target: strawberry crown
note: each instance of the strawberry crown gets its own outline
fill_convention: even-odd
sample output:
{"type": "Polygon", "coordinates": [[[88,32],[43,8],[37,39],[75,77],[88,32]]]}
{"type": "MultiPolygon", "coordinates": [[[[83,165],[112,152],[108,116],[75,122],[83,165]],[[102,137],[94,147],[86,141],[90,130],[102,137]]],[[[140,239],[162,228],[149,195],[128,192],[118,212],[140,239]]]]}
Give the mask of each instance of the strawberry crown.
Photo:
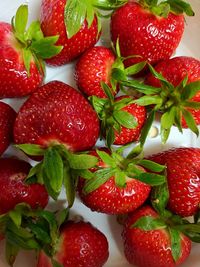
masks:
{"type": "Polygon", "coordinates": [[[62,49],[62,46],[57,46],[55,45],[59,37],[60,36],[56,36],[44,37],[44,36],[41,30],[39,21],[33,21],[27,29],[26,29],[28,21],[28,5],[21,5],[18,9],[15,16],[12,19],[12,27],[15,38],[17,39],[23,52],[23,57],[24,65],[29,76],[30,74],[30,69],[31,61],[34,61],[38,69],[43,74],[45,69],[44,65],[43,60],[50,58],[60,53],[62,49]]]}
{"type": "Polygon", "coordinates": [[[160,80],[161,84],[161,87],[155,87],[147,85],[139,81],[135,80],[129,80],[125,77],[119,76],[119,70],[113,71],[113,75],[116,80],[124,86],[127,86],[143,94],[144,95],[133,102],[138,103],[136,104],[143,106],[150,106],[150,110],[145,126],[143,127],[140,139],[141,145],[142,147],[144,145],[146,138],[154,120],[156,112],[161,112],[161,124],[160,128],[161,136],[162,143],[166,143],[170,133],[171,128],[174,124],[182,134],[183,131],[182,126],[182,119],[184,118],[189,129],[193,132],[198,136],[199,135],[199,131],[194,118],[191,112],[193,110],[200,110],[200,102],[193,101],[193,97],[200,91],[200,81],[190,82],[192,83],[187,84],[188,78],[187,76],[183,79],[179,85],[175,87],[169,82],[149,64],[149,68],[154,77],[160,80]]]}
{"type": "Polygon", "coordinates": [[[84,186],[83,191],[86,195],[87,194],[97,189],[112,177],[114,177],[115,183],[118,187],[122,188],[126,187],[126,179],[129,178],[135,179],[152,186],[157,186],[162,184],[166,182],[166,178],[163,174],[164,170],[165,170],[165,166],[161,165],[150,160],[142,159],[142,152],[139,147],[134,147],[130,153],[125,157],[122,156],[123,151],[126,147],[124,146],[110,153],[105,151],[100,150],[96,150],[97,154],[102,162],[104,162],[106,167],[96,167],[96,171],[90,173],[90,177],[82,177],[86,179],[84,186]],[[148,172],[144,170],[148,170],[148,172]]]}
{"type": "Polygon", "coordinates": [[[38,252],[42,250],[50,259],[53,267],[64,267],[56,261],[55,261],[53,257],[56,251],[56,247],[60,234],[60,228],[63,223],[65,223],[68,218],[69,214],[69,209],[63,209],[59,212],[55,213],[45,210],[38,209],[36,210],[31,209],[30,206],[24,203],[21,203],[16,205],[14,209],[4,214],[0,215],[0,232],[5,238],[6,246],[6,259],[9,265],[13,266],[17,256],[20,249],[27,250],[34,250],[38,252]]]}
{"type": "Polygon", "coordinates": [[[43,158],[41,162],[32,167],[26,179],[26,183],[39,183],[44,185],[49,195],[55,200],[57,200],[59,196],[63,186],[64,186],[66,193],[66,198],[68,203],[68,207],[72,206],[74,202],[77,180],[80,175],[84,177],[90,175],[90,172],[87,170],[97,165],[98,160],[97,157],[87,154],[87,152],[79,153],[73,153],[66,149],[65,145],[60,145],[56,144],[45,148],[39,145],[31,144],[21,144],[16,146],[28,155],[33,156],[42,156],[43,158]]]}

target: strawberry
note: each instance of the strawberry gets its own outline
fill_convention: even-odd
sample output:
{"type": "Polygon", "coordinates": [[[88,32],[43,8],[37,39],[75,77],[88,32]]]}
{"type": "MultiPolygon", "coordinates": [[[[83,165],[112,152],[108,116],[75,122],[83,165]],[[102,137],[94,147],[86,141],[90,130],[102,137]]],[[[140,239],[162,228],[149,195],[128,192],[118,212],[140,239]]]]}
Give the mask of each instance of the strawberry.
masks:
{"type": "Polygon", "coordinates": [[[70,203],[73,202],[74,196],[72,198],[74,175],[70,178],[74,169],[86,169],[91,167],[97,163],[96,158],[80,153],[78,156],[75,152],[83,151],[92,148],[95,144],[99,135],[99,122],[96,114],[86,99],[76,90],[70,86],[60,81],[52,81],[42,86],[27,99],[20,109],[16,118],[14,129],[14,139],[16,144],[21,144],[17,146],[32,156],[43,156],[43,161],[34,167],[29,177],[39,174],[39,182],[41,182],[41,176],[50,195],[56,200],[62,188],[63,180],[66,187],[70,187],[70,190],[67,190],[70,196],[70,203]]]}
{"type": "Polygon", "coordinates": [[[200,148],[188,148],[175,148],[155,154],[148,158],[160,164],[166,165],[167,178],[168,184],[169,195],[168,208],[173,212],[183,217],[189,216],[193,215],[197,213],[199,209],[200,195],[200,183],[199,179],[200,163],[200,148]]]}
{"type": "Polygon", "coordinates": [[[75,78],[78,88],[84,93],[88,96],[95,95],[101,98],[107,97],[103,90],[101,86],[101,81],[105,82],[110,88],[111,84],[111,74],[112,66],[115,60],[115,56],[113,52],[108,48],[101,46],[97,46],[87,50],[80,58],[76,65],[75,74],[75,78]]]}
{"type": "Polygon", "coordinates": [[[0,98],[11,97],[21,97],[29,94],[36,90],[38,86],[42,84],[45,70],[43,60],[57,54],[61,51],[62,47],[57,47],[53,44],[57,41],[57,36],[45,38],[44,37],[40,29],[39,22],[33,21],[26,31],[26,27],[28,19],[28,7],[25,5],[21,5],[17,11],[16,15],[12,21],[12,25],[5,22],[0,22],[0,81],[1,79],[0,88],[0,98]]]}
{"type": "Polygon", "coordinates": [[[16,114],[16,112],[7,104],[3,102],[0,102],[0,141],[0,155],[6,150],[13,139],[13,133],[12,135],[13,129],[13,125],[15,120],[16,114]]]}
{"type": "MultiPolygon", "coordinates": [[[[184,79],[187,75],[187,84],[189,84],[196,81],[200,81],[200,61],[194,58],[190,57],[183,56],[179,56],[170,59],[159,62],[155,67],[155,70],[159,73],[161,73],[164,78],[174,86],[177,87],[184,79]]],[[[162,86],[160,81],[157,79],[151,74],[149,74],[146,78],[145,83],[152,86],[158,87],[162,86]]],[[[192,114],[195,121],[198,126],[200,123],[200,111],[197,109],[193,109],[189,108],[190,113],[192,114]]],[[[200,102],[200,93],[197,91],[195,95],[191,98],[191,101],[200,102]]],[[[182,127],[186,128],[188,127],[186,122],[184,118],[182,118],[182,127]]],[[[192,90],[189,87],[188,90],[192,90]]],[[[198,88],[197,85],[196,88],[198,88]]]]}
{"type": "Polygon", "coordinates": [[[24,161],[20,160],[16,158],[0,158],[0,183],[1,187],[0,196],[0,214],[6,213],[11,210],[19,203],[23,202],[28,204],[34,209],[39,208],[37,207],[43,208],[47,205],[48,201],[48,195],[43,185],[37,184],[29,184],[29,185],[24,182],[31,168],[30,164],[24,161]]]}
{"type": "MultiPolygon", "coordinates": [[[[124,158],[118,153],[114,151],[110,156],[108,150],[103,150],[94,151],[94,150],[89,153],[92,155],[98,156],[99,162],[98,160],[97,168],[90,169],[90,175],[81,177],[79,180],[78,188],[79,196],[84,204],[94,211],[110,214],[122,214],[130,212],[134,210],[143,204],[149,195],[150,191],[150,185],[162,184],[164,180],[164,177],[160,175],[152,175],[145,170],[143,166],[147,167],[147,162],[140,159],[124,158]],[[87,177],[87,181],[83,179],[87,177]]],[[[152,168],[157,171],[162,171],[164,166],[156,165],[152,162],[148,162],[148,168],[152,168]]]]}
{"type": "Polygon", "coordinates": [[[132,97],[125,96],[121,96],[114,98],[109,87],[105,83],[103,86],[105,92],[107,96],[107,99],[101,98],[94,96],[91,97],[91,102],[98,115],[101,122],[101,137],[105,137],[108,148],[113,144],[119,145],[123,145],[135,141],[137,141],[140,135],[141,130],[145,122],[146,118],[146,109],[143,107],[135,104],[132,97]]]}
{"type": "Polygon", "coordinates": [[[128,66],[141,60],[148,60],[149,63],[154,64],[159,61],[170,57],[178,46],[184,31],[184,18],[183,14],[184,12],[188,15],[192,16],[194,13],[191,8],[190,5],[181,0],[174,3],[174,1],[152,1],[141,0],[137,1],[129,1],[114,12],[111,18],[111,39],[115,44],[118,38],[121,52],[124,57],[135,55],[140,55],[142,58],[131,58],[125,62],[128,66]]]}
{"type": "MultiPolygon", "coordinates": [[[[168,221],[161,217],[149,206],[143,206],[143,207],[134,212],[129,215],[127,220],[126,220],[122,235],[124,243],[124,249],[125,255],[130,264],[140,267],[174,267],[179,265],[185,261],[190,254],[191,246],[191,242],[189,238],[184,234],[179,231],[177,225],[175,226],[176,221],[174,221],[174,225],[170,226],[169,219],[168,221]]],[[[190,225],[187,221],[186,227],[190,225]]]]}
{"type": "MultiPolygon", "coordinates": [[[[69,221],[62,225],[60,231],[60,235],[56,245],[55,252],[53,259],[64,267],[102,267],[108,259],[109,252],[108,251],[108,242],[104,234],[97,229],[89,223],[82,221],[77,222],[69,221]]],[[[39,255],[37,267],[53,267],[51,259],[42,251],[39,255]]]]}

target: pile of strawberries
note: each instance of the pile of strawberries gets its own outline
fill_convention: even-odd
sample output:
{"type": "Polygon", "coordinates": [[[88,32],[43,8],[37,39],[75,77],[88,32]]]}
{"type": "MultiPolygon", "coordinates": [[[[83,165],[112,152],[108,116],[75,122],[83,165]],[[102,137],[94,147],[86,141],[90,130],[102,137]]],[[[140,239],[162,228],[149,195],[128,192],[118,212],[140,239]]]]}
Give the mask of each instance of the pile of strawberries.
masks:
{"type": "Polygon", "coordinates": [[[93,1],[65,0],[41,0],[39,21],[32,21],[28,27],[28,5],[21,5],[10,23],[0,22],[0,99],[0,155],[0,239],[5,239],[6,259],[9,265],[13,265],[20,249],[33,250],[37,251],[37,267],[102,267],[109,258],[109,243],[106,236],[92,224],[83,220],[77,221],[70,219],[70,211],[77,197],[92,211],[114,216],[122,226],[122,237],[125,257],[132,266],[145,267],[172,267],[180,265],[190,256],[192,242],[200,242],[199,204],[200,200],[200,148],[184,147],[176,147],[144,158],[146,139],[150,132],[153,123],[159,113],[161,143],[167,143],[172,127],[176,127],[182,134],[186,127],[198,136],[200,121],[200,60],[185,56],[172,57],[181,40],[184,30],[184,15],[195,16],[191,6],[183,0],[169,0],[165,1],[149,0],[130,1],[126,0],[97,0],[93,1]],[[56,80],[45,83],[45,68],[47,64],[53,68],[75,61],[74,78],[77,85],[77,90],[66,83],[56,80]],[[111,47],[99,46],[98,41],[102,36],[101,20],[102,16],[110,20],[111,47]],[[63,187],[66,193],[66,203],[55,212],[48,209],[49,200],[57,202],[63,187]],[[27,97],[17,112],[5,102],[5,98],[13,99],[27,97]],[[26,161],[16,157],[6,156],[6,149],[12,144],[18,153],[24,152],[26,161]]]}

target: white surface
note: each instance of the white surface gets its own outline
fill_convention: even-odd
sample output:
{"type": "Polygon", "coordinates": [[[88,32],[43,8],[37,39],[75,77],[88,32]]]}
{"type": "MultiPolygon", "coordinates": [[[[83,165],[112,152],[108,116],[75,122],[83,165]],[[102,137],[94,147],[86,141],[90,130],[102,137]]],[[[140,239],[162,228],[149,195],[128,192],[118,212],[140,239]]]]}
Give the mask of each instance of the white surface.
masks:
{"type": "MultiPolygon", "coordinates": [[[[106,235],[109,241],[110,253],[109,259],[105,266],[106,267],[130,267],[123,255],[122,243],[120,234],[121,232],[121,227],[116,222],[114,216],[108,216],[92,212],[77,200],[72,210],[73,214],[79,214],[92,223],[106,235]]],[[[200,4],[199,0],[191,0],[194,11],[195,9],[196,16],[192,18],[186,18],[186,29],[181,43],[175,54],[177,55],[186,55],[195,57],[200,59],[200,51],[199,47],[200,37],[200,4]]],[[[156,152],[174,146],[188,146],[199,147],[200,141],[196,136],[192,134],[187,130],[185,130],[183,135],[178,132],[176,128],[173,128],[168,141],[167,145],[163,146],[160,143],[160,136],[148,139],[145,148],[145,153],[148,154],[156,152]]],[[[32,0],[28,1],[18,0],[5,0],[7,1],[0,0],[0,21],[5,21],[10,22],[11,17],[15,14],[16,8],[21,4],[29,2],[30,20],[36,19],[39,13],[40,4],[41,0],[32,0]]],[[[73,75],[74,67],[72,63],[65,66],[56,68],[47,68],[47,73],[46,82],[55,79],[63,81],[75,87],[75,83],[73,79],[73,75]]],[[[34,253],[20,253],[14,266],[17,267],[35,267],[36,265],[34,253]]],[[[181,266],[186,267],[200,267],[200,253],[199,255],[200,245],[194,244],[193,247],[192,252],[188,260],[181,266]]],[[[0,248],[0,267],[8,267],[4,258],[4,245],[1,241],[0,248]]],[[[23,101],[19,100],[11,100],[7,99],[5,101],[11,104],[17,110],[23,101]]],[[[107,34],[109,31],[108,26],[104,23],[104,29],[107,33],[103,36],[103,40],[106,44],[108,38],[107,34]]],[[[17,152],[11,147],[7,151],[8,154],[17,152]]],[[[62,196],[60,201],[57,205],[62,204],[62,196]]],[[[22,156],[22,154],[18,152],[18,156],[22,156]]],[[[155,127],[159,124],[155,122],[155,127]]],[[[55,207],[55,204],[51,204],[55,207]]]]}

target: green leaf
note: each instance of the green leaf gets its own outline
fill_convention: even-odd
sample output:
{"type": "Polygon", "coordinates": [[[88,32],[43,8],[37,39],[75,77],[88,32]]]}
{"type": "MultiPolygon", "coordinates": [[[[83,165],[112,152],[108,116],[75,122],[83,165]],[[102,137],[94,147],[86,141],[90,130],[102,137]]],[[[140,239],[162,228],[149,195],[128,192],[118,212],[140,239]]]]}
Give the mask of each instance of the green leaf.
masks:
{"type": "Polygon", "coordinates": [[[161,215],[165,213],[165,209],[168,203],[169,199],[169,192],[167,183],[164,183],[158,186],[153,187],[151,193],[151,202],[154,209],[161,215]]]}
{"type": "Polygon", "coordinates": [[[142,61],[142,62],[137,63],[125,69],[125,74],[128,75],[134,75],[138,73],[143,70],[147,63],[146,61],[142,61]]]}
{"type": "Polygon", "coordinates": [[[171,11],[175,13],[175,14],[179,14],[186,13],[186,15],[190,16],[194,16],[194,11],[192,9],[191,5],[188,3],[184,1],[180,0],[167,0],[167,3],[171,4],[170,5],[171,11]]]}
{"type": "Polygon", "coordinates": [[[57,150],[52,147],[50,147],[45,151],[43,163],[43,168],[49,180],[51,187],[56,193],[60,193],[62,187],[63,179],[63,163],[62,158],[58,152],[57,151],[57,150]]]}
{"type": "Polygon", "coordinates": [[[142,216],[144,217],[140,217],[131,227],[132,228],[138,228],[145,231],[149,231],[159,229],[163,229],[167,227],[164,221],[159,218],[155,218],[151,216],[142,216]]]}
{"type": "Polygon", "coordinates": [[[16,13],[15,20],[14,19],[15,31],[19,34],[24,34],[28,20],[28,6],[26,5],[21,5],[18,9],[16,13]]]}
{"type": "Polygon", "coordinates": [[[143,147],[145,143],[147,137],[151,127],[154,121],[155,117],[155,112],[156,114],[155,110],[152,110],[149,114],[149,115],[144,126],[141,131],[140,140],[139,139],[140,143],[140,146],[143,147]]]}
{"type": "Polygon", "coordinates": [[[180,252],[182,251],[181,246],[181,239],[180,232],[170,227],[169,226],[168,230],[170,234],[171,244],[172,255],[175,262],[177,262],[179,259],[182,253],[180,252]]]}
{"type": "Polygon", "coordinates": [[[40,146],[41,145],[31,144],[18,144],[20,145],[16,145],[14,146],[20,149],[25,153],[28,155],[33,156],[40,156],[44,155],[45,149],[40,146]]]}
{"type": "Polygon", "coordinates": [[[200,90],[200,81],[194,81],[196,82],[192,82],[188,84],[184,87],[184,91],[182,92],[181,99],[184,100],[190,99],[196,95],[200,90]]]}
{"type": "Polygon", "coordinates": [[[134,116],[128,112],[123,110],[116,110],[113,112],[113,116],[116,121],[121,125],[126,128],[131,129],[133,129],[137,127],[137,125],[138,125],[136,120],[134,116]]]}
{"type": "Polygon", "coordinates": [[[166,166],[162,165],[159,164],[150,160],[143,159],[141,160],[137,163],[141,166],[142,166],[147,169],[155,172],[161,172],[165,170],[166,168],[166,166]]]}
{"type": "Polygon", "coordinates": [[[72,154],[68,159],[69,164],[72,169],[88,169],[94,167],[98,162],[98,158],[94,156],[86,154],[72,154]]]}
{"type": "Polygon", "coordinates": [[[97,153],[101,160],[108,166],[114,168],[117,166],[116,163],[115,159],[111,158],[113,157],[107,153],[107,152],[99,150],[96,150],[97,153]]]}
{"type": "Polygon", "coordinates": [[[135,175],[135,179],[136,178],[142,182],[148,184],[152,186],[155,186],[160,185],[166,182],[166,177],[163,175],[153,174],[155,173],[142,172],[144,173],[138,174],[140,175],[135,175]]]}
{"type": "Polygon", "coordinates": [[[104,168],[106,169],[101,169],[96,171],[95,174],[94,178],[91,179],[86,181],[86,182],[83,189],[84,193],[87,194],[95,190],[105,183],[107,180],[111,178],[114,174],[114,170],[110,168],[104,168]]]}
{"type": "Polygon", "coordinates": [[[195,120],[192,115],[187,109],[183,109],[183,116],[189,129],[193,132],[198,136],[199,136],[199,131],[196,124],[195,120]]]}
{"type": "Polygon", "coordinates": [[[126,177],[127,177],[125,172],[123,171],[119,171],[119,170],[115,172],[115,182],[118,187],[123,188],[126,186],[126,177]]]}

